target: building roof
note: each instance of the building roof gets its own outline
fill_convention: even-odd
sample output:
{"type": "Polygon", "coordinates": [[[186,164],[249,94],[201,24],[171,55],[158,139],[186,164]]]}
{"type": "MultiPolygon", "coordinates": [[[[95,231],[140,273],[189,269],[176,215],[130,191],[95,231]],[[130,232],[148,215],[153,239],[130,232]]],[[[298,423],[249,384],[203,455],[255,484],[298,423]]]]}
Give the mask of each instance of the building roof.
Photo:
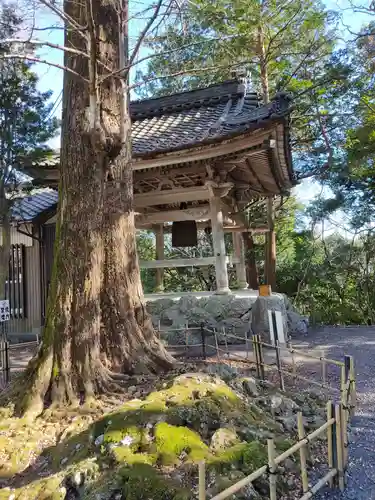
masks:
{"type": "Polygon", "coordinates": [[[55,207],[58,200],[58,192],[52,189],[42,189],[30,194],[16,200],[15,201],[12,207],[12,220],[19,222],[30,222],[32,221],[43,213],[55,207]]]}
{"type": "Polygon", "coordinates": [[[250,129],[260,127],[266,120],[281,118],[289,113],[290,97],[284,93],[277,94],[274,99],[269,105],[262,105],[256,93],[247,91],[245,85],[234,80],[201,89],[175,94],[170,96],[133,102],[131,104],[133,156],[144,157],[160,153],[178,150],[200,144],[216,142],[233,136],[242,134],[250,129]]]}

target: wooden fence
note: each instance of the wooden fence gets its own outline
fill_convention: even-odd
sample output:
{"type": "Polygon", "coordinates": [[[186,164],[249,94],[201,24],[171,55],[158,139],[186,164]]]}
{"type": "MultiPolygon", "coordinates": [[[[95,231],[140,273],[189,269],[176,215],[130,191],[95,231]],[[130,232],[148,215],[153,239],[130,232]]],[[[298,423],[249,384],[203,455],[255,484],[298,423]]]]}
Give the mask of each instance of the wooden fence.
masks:
{"type": "MultiPolygon", "coordinates": [[[[226,332],[224,328],[221,332],[203,327],[190,329],[187,324],[184,329],[186,337],[186,353],[188,357],[188,347],[201,347],[205,359],[207,350],[211,349],[218,359],[230,360],[234,359],[255,365],[257,378],[265,381],[267,376],[267,368],[276,368],[279,376],[280,390],[285,391],[285,377],[289,376],[297,380],[301,380],[324,389],[335,391],[340,394],[339,403],[335,405],[330,400],[327,404],[327,421],[318,429],[308,435],[305,435],[302,413],[297,413],[298,435],[299,441],[277,457],[273,439],[268,440],[268,463],[225,490],[211,498],[211,500],[225,500],[266,473],[269,478],[269,486],[270,500],[277,500],[277,481],[278,467],[282,462],[295,453],[299,452],[301,469],[302,493],[300,500],[307,500],[311,498],[327,484],[331,487],[337,487],[342,491],[345,487],[345,474],[348,462],[348,424],[355,411],[356,405],[356,381],[353,356],[345,356],[342,361],[319,356],[294,349],[292,345],[280,346],[276,336],[275,344],[270,344],[262,341],[260,335],[254,335],[250,338],[248,334],[241,336],[226,332]],[[307,464],[307,452],[309,443],[323,435],[326,435],[327,446],[326,451],[326,460],[328,471],[315,485],[309,487],[307,464]],[[321,369],[321,380],[317,381],[303,376],[297,372],[297,364],[294,357],[298,355],[319,362],[321,369]],[[327,374],[329,365],[337,366],[340,371],[340,383],[338,388],[329,384],[327,374]],[[245,356],[232,353],[229,346],[231,339],[245,344],[245,356]],[[282,356],[286,353],[290,354],[292,363],[292,372],[287,371],[282,364],[282,356]],[[199,330],[201,334],[201,342],[189,343],[189,335],[191,330],[199,330]],[[276,363],[265,363],[264,349],[274,350],[276,363]],[[214,344],[209,342],[214,338],[214,344]]],[[[199,466],[199,500],[206,500],[206,465],[203,461],[199,466]]]]}
{"type": "MultiPolygon", "coordinates": [[[[267,441],[268,453],[268,463],[264,465],[246,477],[214,496],[210,500],[224,500],[230,497],[265,474],[268,475],[269,485],[269,500],[277,500],[277,485],[278,467],[283,461],[299,451],[302,487],[302,495],[299,500],[307,500],[311,498],[328,483],[331,488],[335,487],[343,491],[345,487],[345,473],[348,461],[348,455],[345,448],[347,430],[344,420],[345,411],[342,404],[334,405],[331,400],[327,404],[327,420],[321,427],[307,435],[305,435],[302,413],[297,413],[298,431],[299,441],[277,457],[273,438],[267,441]],[[308,444],[322,436],[326,435],[327,449],[326,462],[329,471],[310,488],[309,484],[307,466],[307,458],[308,444]]],[[[206,464],[202,461],[199,465],[199,500],[206,500],[207,496],[206,487],[206,464]]]]}
{"type": "Polygon", "coordinates": [[[265,368],[275,366],[275,364],[270,364],[265,362],[263,347],[274,350],[276,354],[276,367],[278,372],[280,389],[285,391],[285,375],[297,379],[301,380],[318,387],[335,391],[340,392],[340,401],[345,414],[345,419],[344,424],[347,425],[347,423],[354,414],[356,406],[356,378],[353,357],[345,355],[343,361],[318,356],[302,351],[297,351],[290,345],[281,347],[276,340],[275,346],[261,341],[260,335],[253,335],[252,339],[257,377],[262,380],[266,380],[266,373],[265,368]],[[307,378],[297,373],[297,367],[294,356],[297,352],[299,356],[315,360],[321,364],[321,382],[307,378]],[[327,383],[327,368],[330,364],[336,366],[340,369],[340,386],[336,388],[327,383]],[[292,374],[283,368],[281,360],[281,351],[291,354],[292,360],[292,374]]]}

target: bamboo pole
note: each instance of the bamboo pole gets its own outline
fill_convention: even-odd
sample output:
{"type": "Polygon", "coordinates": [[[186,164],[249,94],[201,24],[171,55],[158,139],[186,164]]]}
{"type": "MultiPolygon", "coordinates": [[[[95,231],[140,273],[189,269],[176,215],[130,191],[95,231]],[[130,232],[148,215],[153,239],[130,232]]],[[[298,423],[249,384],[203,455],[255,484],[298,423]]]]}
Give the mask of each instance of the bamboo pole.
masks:
{"type": "Polygon", "coordinates": [[[273,439],[267,439],[268,449],[268,456],[269,478],[269,482],[270,500],[277,500],[277,490],[276,486],[277,480],[276,475],[275,452],[275,447],[273,439]]]}
{"type": "Polygon", "coordinates": [[[342,433],[342,427],[341,416],[342,412],[341,409],[341,405],[336,405],[335,408],[336,432],[336,441],[337,465],[338,475],[339,487],[340,491],[343,491],[345,486],[344,481],[343,457],[342,433]]]}
{"type": "Polygon", "coordinates": [[[228,360],[229,358],[229,352],[228,347],[227,336],[226,332],[225,327],[222,327],[222,331],[224,338],[225,342],[226,354],[228,360]]]}
{"type": "MultiPolygon", "coordinates": [[[[300,449],[301,476],[302,479],[303,493],[305,493],[309,490],[307,471],[307,452],[306,445],[302,445],[300,449]]],[[[302,441],[305,437],[305,432],[304,428],[302,412],[298,412],[297,416],[298,432],[299,440],[302,441]]]]}
{"type": "Polygon", "coordinates": [[[333,469],[330,471],[321,479],[305,494],[299,499],[302,500],[309,500],[327,483],[329,483],[330,485],[337,473],[337,469],[333,469]]]}
{"type": "Polygon", "coordinates": [[[200,463],[199,461],[199,470],[198,468],[199,474],[199,500],[206,500],[206,495],[205,466],[205,462],[201,461],[200,463]]]}
{"type": "Polygon", "coordinates": [[[354,360],[353,356],[350,356],[350,379],[351,383],[350,390],[350,405],[351,407],[350,412],[350,416],[353,417],[355,413],[356,407],[356,376],[355,371],[354,360]]]}
{"type": "Polygon", "coordinates": [[[297,370],[295,358],[294,354],[294,350],[292,347],[292,345],[290,341],[289,344],[288,348],[291,355],[292,363],[292,373],[294,378],[296,375],[297,370]]]}
{"type": "Polygon", "coordinates": [[[260,366],[261,378],[264,382],[265,378],[265,372],[264,368],[265,364],[264,362],[263,347],[260,334],[257,335],[258,341],[258,348],[259,352],[260,366]]]}
{"type": "Polygon", "coordinates": [[[250,358],[249,357],[249,353],[248,340],[248,333],[246,329],[245,331],[245,341],[246,355],[246,359],[250,358]]]}
{"type": "Polygon", "coordinates": [[[297,452],[302,446],[307,444],[317,437],[324,433],[328,427],[335,423],[335,419],[334,418],[324,423],[322,426],[306,436],[302,441],[300,441],[281,454],[274,459],[277,466],[287,458],[297,452]]]}
{"type": "Polygon", "coordinates": [[[341,398],[341,404],[345,406],[346,404],[346,386],[345,381],[346,375],[345,370],[345,366],[344,364],[341,368],[340,384],[341,398]]]}
{"type": "MultiPolygon", "coordinates": [[[[314,359],[320,361],[322,357],[310,354],[304,353],[306,352],[299,351],[293,348],[289,349],[290,354],[291,352],[295,353],[303,357],[314,359]]],[[[336,360],[329,358],[324,358],[327,363],[329,364],[333,364],[337,366],[344,366],[344,362],[336,360]]],[[[262,342],[263,345],[267,347],[275,347],[271,344],[269,344],[262,342]]]]}
{"type": "Polygon", "coordinates": [[[212,500],[224,500],[226,499],[257,479],[267,472],[267,465],[265,465],[248,476],[244,478],[228,488],[211,499],[212,500]]]}
{"type": "Polygon", "coordinates": [[[342,436],[343,458],[343,465],[344,471],[346,470],[348,462],[348,428],[347,430],[348,423],[348,419],[349,413],[347,407],[342,405],[341,408],[342,414],[341,418],[342,428],[342,436]]]}
{"type": "Polygon", "coordinates": [[[285,392],[285,386],[284,382],[283,371],[281,365],[280,352],[280,348],[279,341],[277,340],[275,340],[275,347],[276,357],[277,367],[279,375],[279,379],[280,387],[281,391],[285,392]]]}
{"type": "MultiPolygon", "coordinates": [[[[330,470],[334,470],[333,445],[333,430],[331,425],[327,429],[327,446],[328,466],[330,470]]],[[[327,421],[331,420],[333,416],[332,405],[332,401],[328,401],[327,404],[327,421]]],[[[331,477],[329,481],[329,485],[332,489],[333,485],[333,477],[331,477]]]]}
{"type": "Polygon", "coordinates": [[[260,370],[260,366],[259,353],[257,339],[257,335],[253,335],[252,337],[253,349],[254,350],[256,367],[257,378],[261,378],[260,370]]]}
{"type": "Polygon", "coordinates": [[[217,355],[218,360],[220,360],[220,354],[218,340],[216,328],[214,328],[214,333],[215,343],[217,355]]]}

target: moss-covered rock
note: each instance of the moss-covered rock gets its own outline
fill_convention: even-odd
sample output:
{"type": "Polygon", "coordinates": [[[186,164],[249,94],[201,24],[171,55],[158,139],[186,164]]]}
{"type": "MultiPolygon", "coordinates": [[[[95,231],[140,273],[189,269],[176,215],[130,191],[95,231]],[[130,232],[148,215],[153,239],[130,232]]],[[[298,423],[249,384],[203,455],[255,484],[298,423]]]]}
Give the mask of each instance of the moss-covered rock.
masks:
{"type": "Polygon", "coordinates": [[[165,478],[155,471],[155,469],[145,464],[123,468],[120,473],[122,480],[121,491],[122,489],[123,497],[129,500],[189,500],[192,498],[188,491],[172,481],[165,478]]]}
{"type": "Polygon", "coordinates": [[[166,423],[159,423],[155,429],[155,447],[158,457],[163,465],[172,465],[178,463],[181,459],[196,462],[205,459],[209,456],[209,450],[206,444],[202,441],[200,435],[186,427],[179,427],[170,425],[166,423]]]}
{"type": "MultiPolygon", "coordinates": [[[[267,463],[266,439],[273,437],[279,454],[295,443],[295,433],[286,431],[277,419],[289,414],[295,416],[296,407],[290,394],[280,395],[279,390],[259,388],[259,396],[255,396],[255,387],[250,391],[243,383],[245,379],[229,380],[227,384],[216,375],[207,373],[184,373],[166,380],[150,380],[156,390],[141,399],[129,400],[109,413],[99,412],[94,415],[70,414],[62,426],[58,420],[45,420],[44,425],[48,432],[41,432],[38,421],[34,428],[21,420],[10,418],[6,425],[0,422],[0,448],[5,451],[0,458],[0,478],[11,478],[22,472],[18,478],[27,485],[14,490],[15,500],[63,500],[70,487],[78,489],[82,500],[111,500],[116,497],[129,500],[189,500],[196,492],[198,471],[197,463],[203,459],[206,463],[209,487],[218,487],[218,480],[222,479],[221,490],[262,466],[267,463]],[[38,474],[47,472],[51,475],[42,480],[38,474]],[[53,438],[43,439],[52,430],[53,438]]],[[[261,498],[266,498],[266,484],[260,480],[254,485],[261,498]]],[[[309,408],[318,406],[317,399],[306,398],[298,400],[298,405],[309,404],[309,408]]],[[[0,500],[9,500],[9,490],[0,490],[0,500]]],[[[241,493],[238,498],[256,494],[250,491],[241,493]]]]}
{"type": "Polygon", "coordinates": [[[227,428],[220,428],[212,435],[210,447],[214,450],[222,450],[239,443],[239,438],[235,430],[227,428]]]}
{"type": "Polygon", "coordinates": [[[237,469],[249,474],[267,463],[267,450],[265,445],[257,441],[255,441],[248,443],[240,443],[219,452],[208,461],[209,466],[214,468],[219,471],[224,472],[229,469],[237,468],[237,469]]]}

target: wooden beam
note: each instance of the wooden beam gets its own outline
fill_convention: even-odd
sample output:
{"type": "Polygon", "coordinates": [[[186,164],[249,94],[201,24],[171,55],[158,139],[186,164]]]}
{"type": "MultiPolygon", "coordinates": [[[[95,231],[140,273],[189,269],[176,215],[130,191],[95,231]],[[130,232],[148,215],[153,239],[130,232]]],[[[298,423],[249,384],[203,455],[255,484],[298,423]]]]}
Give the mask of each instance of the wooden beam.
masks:
{"type": "Polygon", "coordinates": [[[244,215],[240,213],[234,213],[233,210],[225,201],[221,200],[221,204],[223,209],[224,214],[230,219],[234,221],[237,225],[242,226],[246,228],[249,228],[248,223],[244,215]]]}
{"type": "Polygon", "coordinates": [[[132,165],[132,171],[143,170],[143,169],[189,162],[212,158],[229,154],[246,149],[262,143],[264,138],[269,138],[269,130],[274,128],[275,124],[271,122],[268,126],[256,132],[251,132],[242,135],[237,138],[221,142],[219,145],[208,145],[202,149],[202,144],[198,147],[183,150],[179,153],[168,153],[149,160],[143,159],[134,159],[132,165]]]}
{"type": "Polygon", "coordinates": [[[178,188],[170,190],[160,191],[152,191],[147,193],[137,194],[134,195],[134,205],[136,208],[146,207],[156,205],[160,205],[194,201],[203,201],[208,199],[209,195],[207,187],[203,186],[196,186],[191,188],[178,188]]]}
{"type": "MultiPolygon", "coordinates": [[[[254,227],[250,227],[248,228],[243,226],[237,225],[228,225],[224,223],[223,229],[225,233],[241,232],[255,234],[263,234],[268,232],[268,227],[264,226],[254,227]]],[[[197,225],[198,230],[202,230],[206,228],[211,228],[211,224],[207,221],[208,222],[198,222],[197,225]]],[[[148,224],[143,226],[137,226],[136,229],[141,230],[145,230],[154,228],[152,224],[148,224]]],[[[171,226],[164,226],[164,233],[167,234],[171,232],[171,226]]]]}
{"type": "Polygon", "coordinates": [[[163,205],[177,203],[195,201],[203,201],[210,198],[210,191],[214,192],[215,196],[220,197],[226,196],[233,187],[233,183],[223,183],[219,184],[207,181],[206,186],[195,186],[187,188],[178,188],[162,191],[151,191],[147,193],[135,194],[134,197],[134,206],[137,208],[159,205],[163,205]]]}
{"type": "Polygon", "coordinates": [[[193,220],[206,220],[210,218],[209,209],[209,204],[205,204],[198,207],[192,207],[188,209],[179,210],[161,211],[157,213],[147,214],[141,214],[136,216],[136,225],[150,224],[162,224],[166,222],[182,221],[193,220]]]}
{"type": "MultiPolygon", "coordinates": [[[[147,261],[140,261],[140,267],[142,268],[149,269],[185,267],[199,267],[204,266],[215,265],[216,257],[203,257],[199,258],[172,259],[170,259],[147,261]]],[[[226,256],[225,261],[226,264],[239,264],[239,258],[226,256]]]]}

